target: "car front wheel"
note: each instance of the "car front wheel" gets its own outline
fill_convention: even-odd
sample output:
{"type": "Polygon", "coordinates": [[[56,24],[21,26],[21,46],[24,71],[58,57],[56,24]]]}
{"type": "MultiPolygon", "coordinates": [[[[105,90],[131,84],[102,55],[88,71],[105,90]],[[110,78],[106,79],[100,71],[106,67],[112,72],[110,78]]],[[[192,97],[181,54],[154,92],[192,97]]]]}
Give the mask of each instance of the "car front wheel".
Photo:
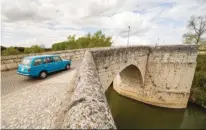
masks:
{"type": "Polygon", "coordinates": [[[66,69],[69,70],[70,69],[70,65],[68,65],[70,64],[66,65],[66,69]]]}
{"type": "Polygon", "coordinates": [[[43,79],[45,79],[47,77],[47,73],[44,71],[43,70],[40,74],[40,78],[43,79]]]}

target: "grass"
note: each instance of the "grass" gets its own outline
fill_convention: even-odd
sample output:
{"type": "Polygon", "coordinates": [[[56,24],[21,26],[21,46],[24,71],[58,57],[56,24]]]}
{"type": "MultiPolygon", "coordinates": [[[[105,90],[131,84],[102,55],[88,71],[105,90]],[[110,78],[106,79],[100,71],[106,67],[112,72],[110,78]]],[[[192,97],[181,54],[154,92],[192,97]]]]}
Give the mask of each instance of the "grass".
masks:
{"type": "Polygon", "coordinates": [[[200,105],[205,108],[206,108],[206,54],[198,55],[197,60],[197,64],[195,73],[193,81],[191,90],[190,101],[191,101],[198,104],[199,105],[200,105]]]}

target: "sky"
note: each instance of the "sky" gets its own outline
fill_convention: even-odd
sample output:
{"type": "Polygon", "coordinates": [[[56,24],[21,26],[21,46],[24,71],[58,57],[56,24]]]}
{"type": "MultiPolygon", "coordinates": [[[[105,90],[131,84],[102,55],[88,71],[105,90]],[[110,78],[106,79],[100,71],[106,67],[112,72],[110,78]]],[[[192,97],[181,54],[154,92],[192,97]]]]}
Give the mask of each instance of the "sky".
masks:
{"type": "Polygon", "coordinates": [[[32,45],[43,45],[46,47],[51,47],[53,43],[60,42],[66,40],[68,36],[74,34],[78,37],[86,35],[88,32],[93,33],[100,30],[108,36],[112,36],[112,46],[126,46],[128,38],[128,26],[130,26],[130,30],[129,45],[155,45],[157,42],[159,45],[174,44],[182,44],[183,42],[182,36],[187,30],[186,26],[189,20],[192,15],[206,15],[206,0],[1,0],[1,45],[6,46],[21,46],[28,47],[32,45]]]}

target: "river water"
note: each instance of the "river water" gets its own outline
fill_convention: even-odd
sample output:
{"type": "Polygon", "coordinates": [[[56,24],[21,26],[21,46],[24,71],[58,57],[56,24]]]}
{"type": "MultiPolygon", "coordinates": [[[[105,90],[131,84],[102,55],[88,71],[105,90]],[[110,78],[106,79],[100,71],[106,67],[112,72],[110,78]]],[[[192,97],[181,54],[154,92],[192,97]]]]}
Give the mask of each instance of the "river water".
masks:
{"type": "Polygon", "coordinates": [[[188,105],[186,109],[172,109],[159,107],[146,104],[137,101],[120,95],[114,90],[112,86],[110,86],[106,92],[106,96],[115,122],[118,129],[147,129],[151,128],[155,129],[188,129],[186,128],[195,129],[206,129],[206,110],[194,104],[190,103],[188,105]]]}

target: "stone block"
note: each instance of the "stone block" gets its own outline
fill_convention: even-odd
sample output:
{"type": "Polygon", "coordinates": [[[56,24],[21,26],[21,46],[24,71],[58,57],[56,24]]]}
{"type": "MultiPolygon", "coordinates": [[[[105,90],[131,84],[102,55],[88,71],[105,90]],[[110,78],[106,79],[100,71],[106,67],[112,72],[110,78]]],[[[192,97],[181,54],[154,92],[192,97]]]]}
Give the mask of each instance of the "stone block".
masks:
{"type": "Polygon", "coordinates": [[[66,56],[66,54],[64,53],[60,53],[59,56],[62,57],[66,56]]]}
{"type": "Polygon", "coordinates": [[[81,54],[85,54],[85,50],[79,50],[80,55],[81,54]]]}
{"type": "Polygon", "coordinates": [[[76,50],[75,55],[80,55],[80,53],[81,52],[77,51],[76,50]]]}
{"type": "Polygon", "coordinates": [[[99,73],[105,72],[105,69],[99,69],[99,73]]]}
{"type": "Polygon", "coordinates": [[[8,69],[6,65],[5,64],[1,64],[1,71],[7,71],[8,69]]]}
{"type": "Polygon", "coordinates": [[[37,55],[34,53],[32,53],[27,55],[32,56],[37,55]]]}
{"type": "Polygon", "coordinates": [[[7,59],[11,59],[15,56],[12,55],[10,56],[2,56],[1,58],[6,60],[7,59]]]}
{"type": "Polygon", "coordinates": [[[80,59],[80,56],[75,56],[75,59],[78,60],[80,59]]]}
{"type": "Polygon", "coordinates": [[[10,59],[2,61],[6,64],[14,63],[14,60],[13,59],[10,59]]]}
{"type": "Polygon", "coordinates": [[[18,63],[22,61],[23,60],[19,58],[15,58],[17,59],[14,59],[14,62],[18,63]]]}
{"type": "Polygon", "coordinates": [[[19,66],[15,63],[9,63],[11,64],[6,64],[6,65],[9,70],[15,69],[19,66]]]}
{"type": "Polygon", "coordinates": [[[72,53],[68,53],[68,52],[64,54],[67,56],[72,56],[74,54],[72,53]]]}

